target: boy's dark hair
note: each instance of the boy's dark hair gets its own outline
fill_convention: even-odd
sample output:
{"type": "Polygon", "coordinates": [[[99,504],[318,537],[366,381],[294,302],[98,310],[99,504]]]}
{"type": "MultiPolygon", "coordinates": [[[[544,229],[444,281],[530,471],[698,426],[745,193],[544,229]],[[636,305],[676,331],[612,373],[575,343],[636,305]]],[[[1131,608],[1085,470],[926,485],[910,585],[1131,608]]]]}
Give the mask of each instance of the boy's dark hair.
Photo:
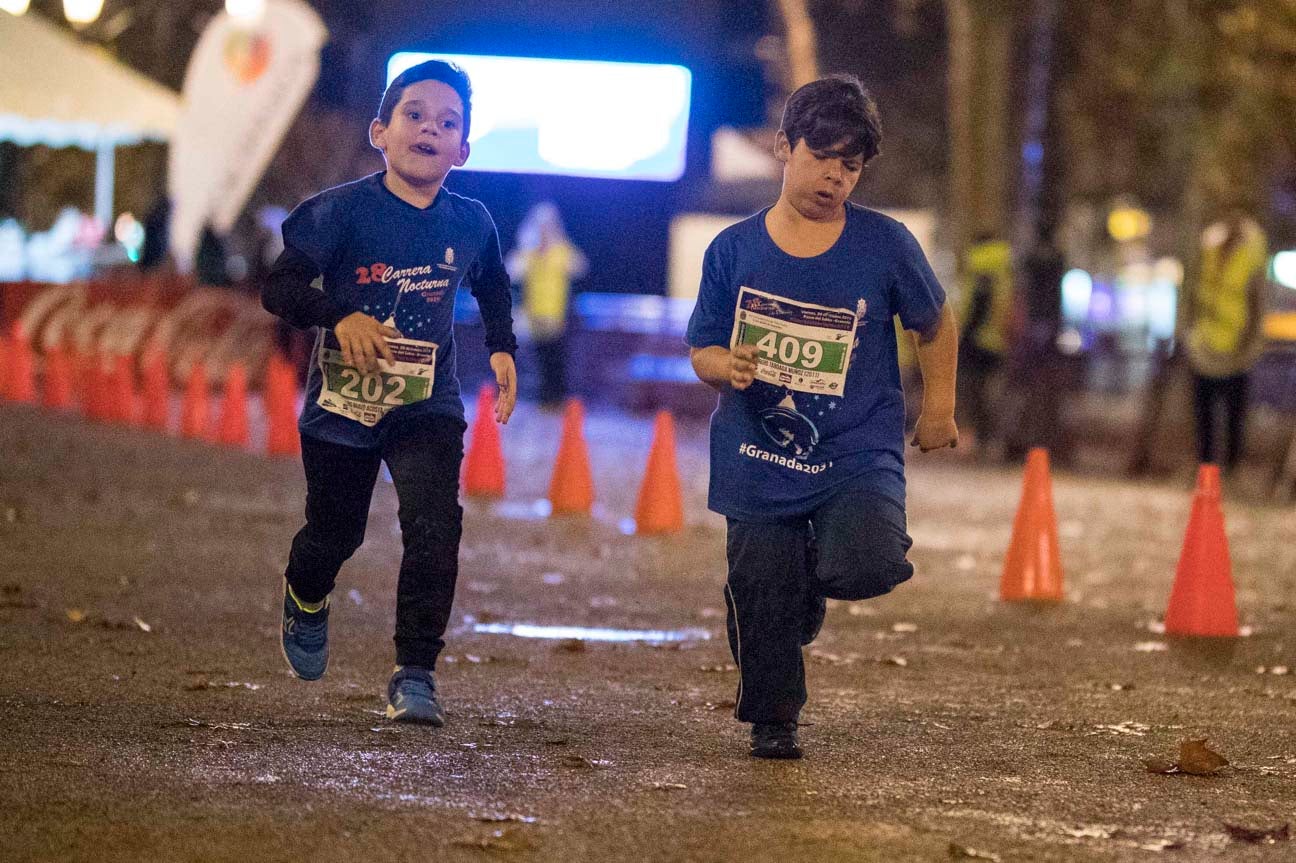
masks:
{"type": "Polygon", "coordinates": [[[470,80],[466,72],[456,64],[439,60],[429,60],[409,68],[400,74],[387,86],[379,106],[377,118],[385,126],[390,124],[394,110],[402,97],[404,89],[414,83],[431,80],[441,82],[451,87],[460,97],[464,107],[462,137],[467,141],[470,128],[472,88],[470,80]]]}
{"type": "Polygon", "coordinates": [[[865,164],[879,153],[882,135],[879,111],[876,102],[857,77],[847,74],[834,74],[809,83],[797,89],[787,100],[781,125],[791,148],[795,148],[798,142],[804,140],[811,149],[818,151],[832,151],[841,157],[861,157],[865,164]],[[846,145],[837,148],[844,139],[846,145]]]}

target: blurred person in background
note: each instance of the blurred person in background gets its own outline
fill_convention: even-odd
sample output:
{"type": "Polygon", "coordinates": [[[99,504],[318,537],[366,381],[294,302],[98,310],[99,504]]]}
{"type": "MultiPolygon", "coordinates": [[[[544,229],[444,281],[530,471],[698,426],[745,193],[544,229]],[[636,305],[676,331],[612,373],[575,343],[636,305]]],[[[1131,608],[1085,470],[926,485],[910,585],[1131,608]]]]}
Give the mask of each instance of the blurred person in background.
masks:
{"type": "Polygon", "coordinates": [[[1268,240],[1262,228],[1237,204],[1223,207],[1223,217],[1203,231],[1200,264],[1196,284],[1187,288],[1188,330],[1184,343],[1194,378],[1194,401],[1199,462],[1219,464],[1228,473],[1236,467],[1243,453],[1250,372],[1263,350],[1262,325],[1268,240]],[[1225,434],[1222,443],[1216,433],[1222,417],[1225,434]]]}
{"type": "Polygon", "coordinates": [[[523,285],[523,304],[532,340],[537,353],[540,376],[539,402],[545,407],[558,406],[567,396],[566,371],[566,333],[571,281],[582,278],[588,270],[587,260],[580,250],[572,244],[567,235],[557,205],[545,200],[531,209],[519,228],[516,248],[509,254],[506,264],[511,279],[523,285]]]}
{"type": "Polygon", "coordinates": [[[996,411],[995,383],[1009,346],[1009,335],[1014,299],[1012,259],[1009,243],[983,232],[965,252],[963,264],[962,302],[959,317],[962,324],[959,342],[959,383],[962,388],[957,403],[964,408],[965,416],[960,425],[972,429],[977,454],[985,457],[996,436],[996,411]]]}

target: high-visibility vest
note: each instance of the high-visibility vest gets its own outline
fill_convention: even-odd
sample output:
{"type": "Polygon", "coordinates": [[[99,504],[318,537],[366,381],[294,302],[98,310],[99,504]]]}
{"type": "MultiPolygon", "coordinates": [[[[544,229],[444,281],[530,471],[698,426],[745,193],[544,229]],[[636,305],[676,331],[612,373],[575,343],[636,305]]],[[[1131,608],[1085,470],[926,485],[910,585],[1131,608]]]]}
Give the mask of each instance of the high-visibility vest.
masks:
{"type": "Polygon", "coordinates": [[[1253,278],[1265,269],[1267,258],[1267,240],[1262,230],[1254,224],[1246,224],[1241,231],[1242,235],[1225,255],[1221,242],[1206,242],[1203,246],[1200,278],[1196,293],[1195,319],[1192,327],[1194,336],[1205,348],[1218,355],[1235,355],[1247,347],[1241,343],[1249,323],[1249,305],[1248,288],[1253,278]]]}
{"type": "Polygon", "coordinates": [[[1012,313],[1013,297],[1011,248],[1008,243],[999,239],[974,244],[966,252],[963,279],[963,294],[961,306],[961,320],[967,320],[972,308],[972,303],[979,281],[988,280],[991,292],[989,313],[971,335],[972,342],[981,349],[998,354],[1007,353],[1009,329],[1012,313]]]}

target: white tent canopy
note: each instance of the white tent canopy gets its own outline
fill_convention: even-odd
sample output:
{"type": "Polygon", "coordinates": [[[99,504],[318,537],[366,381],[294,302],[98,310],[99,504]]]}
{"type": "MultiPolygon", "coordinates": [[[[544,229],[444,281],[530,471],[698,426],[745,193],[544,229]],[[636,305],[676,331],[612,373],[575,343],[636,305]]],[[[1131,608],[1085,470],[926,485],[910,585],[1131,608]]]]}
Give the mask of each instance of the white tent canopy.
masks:
{"type": "Polygon", "coordinates": [[[105,52],[82,44],[57,26],[32,13],[16,16],[0,11],[0,141],[9,140],[24,146],[41,144],[54,147],[74,146],[99,152],[95,213],[105,225],[111,218],[113,147],[147,140],[168,141],[175,129],[179,113],[179,95],[118,62],[105,52]]]}

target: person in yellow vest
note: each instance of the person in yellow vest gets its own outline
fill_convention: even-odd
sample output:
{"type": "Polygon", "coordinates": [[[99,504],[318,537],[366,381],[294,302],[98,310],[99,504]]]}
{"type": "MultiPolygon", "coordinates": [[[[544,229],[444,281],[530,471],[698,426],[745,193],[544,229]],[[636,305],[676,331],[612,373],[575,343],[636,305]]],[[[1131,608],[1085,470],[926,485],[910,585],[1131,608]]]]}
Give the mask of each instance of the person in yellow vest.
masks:
{"type": "Polygon", "coordinates": [[[1268,240],[1260,226],[1235,207],[1220,221],[1207,228],[1202,235],[1201,263],[1196,286],[1188,295],[1190,325],[1185,338],[1186,354],[1194,375],[1195,408],[1199,462],[1220,464],[1227,473],[1237,466],[1243,449],[1247,409],[1249,372],[1261,354],[1264,343],[1262,327],[1268,240]],[[1223,446],[1217,446],[1217,422],[1222,408],[1226,433],[1223,446]]]}
{"type": "Polygon", "coordinates": [[[539,401],[543,407],[559,405],[567,396],[565,344],[571,281],[583,277],[589,268],[584,255],[568,239],[558,208],[550,201],[534,205],[519,228],[517,246],[505,262],[512,279],[523,284],[523,305],[532,341],[537,353],[540,379],[539,401]]]}
{"type": "Polygon", "coordinates": [[[965,252],[962,270],[962,301],[958,318],[962,323],[959,345],[959,382],[963,388],[957,403],[966,410],[965,422],[973,431],[978,452],[983,453],[996,436],[994,391],[992,385],[1008,351],[1014,297],[1012,256],[1008,243],[988,234],[981,234],[965,252]]]}

